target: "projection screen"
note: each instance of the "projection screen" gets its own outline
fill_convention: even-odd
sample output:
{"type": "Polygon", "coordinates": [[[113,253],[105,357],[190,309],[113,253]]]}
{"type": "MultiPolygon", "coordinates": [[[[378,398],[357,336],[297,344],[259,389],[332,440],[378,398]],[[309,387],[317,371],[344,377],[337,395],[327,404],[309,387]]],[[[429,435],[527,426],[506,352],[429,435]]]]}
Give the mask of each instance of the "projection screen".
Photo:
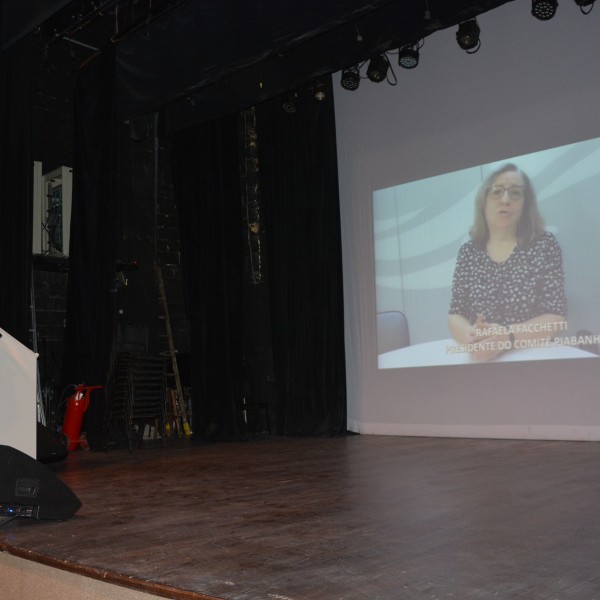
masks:
{"type": "MultiPolygon", "coordinates": [[[[373,192],[373,208],[379,368],[391,368],[480,363],[479,353],[499,351],[490,361],[542,360],[598,357],[600,344],[600,313],[596,306],[600,291],[600,271],[594,266],[600,251],[600,238],[596,233],[600,217],[600,203],[596,200],[600,186],[600,139],[596,138],[395,186],[373,192]],[[550,323],[513,323],[480,329],[482,341],[465,343],[452,338],[448,325],[453,276],[460,247],[469,241],[468,232],[474,223],[474,204],[477,191],[489,174],[512,164],[530,178],[545,228],[557,241],[561,252],[556,283],[548,256],[544,266],[522,276],[531,279],[510,290],[510,301],[518,306],[531,291],[527,287],[541,287],[546,276],[563,289],[549,293],[566,296],[567,309],[560,320],[550,323]],[[541,333],[537,336],[526,336],[519,333],[541,333]]],[[[512,255],[501,265],[491,262],[492,276],[481,282],[474,278],[473,285],[512,286],[502,272],[516,256],[512,255]]],[[[495,288],[486,295],[495,303],[504,290],[495,288]]],[[[497,205],[513,209],[506,194],[497,205]]],[[[537,302],[543,304],[545,290],[540,290],[537,302]]],[[[477,294],[476,289],[464,293],[477,294]]]]}

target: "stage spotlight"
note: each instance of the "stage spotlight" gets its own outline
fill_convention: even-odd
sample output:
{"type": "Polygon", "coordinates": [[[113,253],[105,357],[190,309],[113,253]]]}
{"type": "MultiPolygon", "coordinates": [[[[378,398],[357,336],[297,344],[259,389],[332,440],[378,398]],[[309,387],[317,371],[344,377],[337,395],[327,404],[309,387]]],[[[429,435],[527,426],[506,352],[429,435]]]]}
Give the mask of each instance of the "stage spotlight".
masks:
{"type": "Polygon", "coordinates": [[[341,81],[340,81],[342,88],[352,91],[357,89],[360,84],[360,74],[358,66],[352,66],[346,68],[342,70],[341,81]]]}
{"type": "Polygon", "coordinates": [[[398,55],[398,64],[402,67],[407,69],[411,69],[417,67],[419,60],[419,53],[418,46],[406,46],[400,49],[398,55]]]}
{"type": "Polygon", "coordinates": [[[321,102],[325,100],[327,96],[325,85],[322,82],[318,81],[313,85],[313,96],[316,101],[321,102]]]}
{"type": "Polygon", "coordinates": [[[586,15],[590,13],[593,7],[595,0],[574,0],[576,5],[578,5],[582,13],[586,15]],[[586,7],[589,7],[589,9],[585,10],[586,7]]]}
{"type": "Polygon", "coordinates": [[[382,54],[374,57],[371,59],[367,70],[367,77],[373,82],[377,83],[381,82],[386,79],[388,70],[390,65],[386,55],[382,54]]]}
{"type": "Polygon", "coordinates": [[[296,113],[298,108],[298,95],[296,92],[292,92],[283,97],[282,106],[283,111],[289,114],[296,113]]]}
{"type": "Polygon", "coordinates": [[[480,34],[480,29],[476,19],[471,19],[471,20],[461,23],[456,34],[457,43],[458,43],[460,47],[468,53],[474,53],[478,51],[481,44],[479,36],[480,34]]]}
{"type": "Polygon", "coordinates": [[[532,0],[532,8],[531,12],[533,16],[540,20],[548,20],[554,17],[558,6],[558,0],[532,0]]]}

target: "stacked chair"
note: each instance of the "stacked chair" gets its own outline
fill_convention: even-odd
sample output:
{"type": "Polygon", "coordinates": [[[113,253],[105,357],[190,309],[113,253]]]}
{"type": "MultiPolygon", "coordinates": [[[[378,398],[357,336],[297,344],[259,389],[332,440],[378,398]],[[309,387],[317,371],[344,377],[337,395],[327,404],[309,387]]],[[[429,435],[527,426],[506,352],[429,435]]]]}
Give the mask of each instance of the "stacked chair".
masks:
{"type": "Polygon", "coordinates": [[[168,362],[163,356],[147,356],[147,343],[144,343],[144,330],[138,336],[130,331],[131,324],[127,324],[129,329],[121,326],[117,336],[117,344],[114,361],[110,398],[108,410],[106,441],[106,447],[119,432],[124,433],[130,452],[136,444],[140,448],[145,436],[160,437],[164,446],[167,437],[166,424],[167,394],[167,370],[168,362]]]}

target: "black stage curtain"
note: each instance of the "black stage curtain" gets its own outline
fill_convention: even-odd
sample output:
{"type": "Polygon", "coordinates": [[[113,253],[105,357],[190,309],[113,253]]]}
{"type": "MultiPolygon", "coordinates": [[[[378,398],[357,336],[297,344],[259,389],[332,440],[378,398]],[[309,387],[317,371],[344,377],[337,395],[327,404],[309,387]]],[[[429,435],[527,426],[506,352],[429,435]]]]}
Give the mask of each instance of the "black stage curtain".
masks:
{"type": "MultiPolygon", "coordinates": [[[[280,99],[257,107],[260,195],[266,215],[268,273],[277,395],[277,433],[285,435],[335,435],[346,431],[346,405],[341,252],[334,117],[330,82],[328,100],[318,105],[311,99],[295,116],[282,113],[280,99]]],[[[200,437],[231,439],[243,432],[239,418],[244,373],[242,356],[243,336],[243,232],[239,164],[239,127],[237,117],[230,116],[177,133],[172,146],[174,187],[181,217],[184,284],[188,296],[192,347],[192,385],[195,431],[200,437]]]]}
{"type": "Polygon", "coordinates": [[[32,259],[32,187],[33,170],[30,129],[31,113],[31,71],[29,57],[29,38],[25,38],[0,55],[0,276],[2,291],[0,298],[0,326],[24,344],[30,347],[29,332],[31,324],[30,299],[32,259]]]}
{"type": "MultiPolygon", "coordinates": [[[[67,315],[63,372],[64,384],[105,385],[115,327],[115,291],[117,228],[117,200],[115,186],[116,155],[114,108],[114,59],[111,50],[99,55],[79,73],[75,93],[75,120],[73,196],[70,237],[70,271],[67,298],[67,315]]],[[[105,399],[103,390],[92,393],[92,401],[86,417],[88,440],[92,449],[100,449],[104,443],[103,434],[105,399]]]]}
{"type": "Polygon", "coordinates": [[[186,291],[191,331],[191,377],[194,436],[198,438],[225,441],[239,438],[242,434],[240,405],[242,384],[242,286],[243,261],[241,235],[242,225],[237,116],[233,115],[180,132],[173,140],[172,149],[173,182],[181,225],[181,245],[184,287],[186,291]]]}
{"type": "Polygon", "coordinates": [[[346,432],[346,397],[341,245],[333,94],[330,78],[326,83],[326,99],[320,103],[313,100],[311,88],[299,93],[299,110],[292,115],[282,111],[280,98],[257,106],[257,127],[261,198],[266,217],[272,321],[273,350],[278,396],[278,430],[285,435],[334,435],[346,432]]]}

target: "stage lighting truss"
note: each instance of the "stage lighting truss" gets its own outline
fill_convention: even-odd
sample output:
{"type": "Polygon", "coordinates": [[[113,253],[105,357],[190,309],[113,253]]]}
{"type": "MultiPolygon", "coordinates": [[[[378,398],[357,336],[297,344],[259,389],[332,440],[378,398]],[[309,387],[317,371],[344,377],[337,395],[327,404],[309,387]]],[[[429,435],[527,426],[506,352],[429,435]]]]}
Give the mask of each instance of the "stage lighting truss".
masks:
{"type": "Polygon", "coordinates": [[[555,15],[558,5],[558,0],[532,0],[532,7],[531,12],[534,17],[540,20],[546,21],[552,19],[555,15]]]}
{"type": "Polygon", "coordinates": [[[582,14],[586,15],[590,13],[594,5],[595,0],[574,0],[576,5],[579,6],[580,10],[582,14]]]}
{"type": "Polygon", "coordinates": [[[472,54],[478,51],[481,45],[480,36],[480,29],[476,19],[471,19],[471,20],[460,23],[456,35],[457,42],[461,49],[465,50],[467,53],[472,54]]]}

